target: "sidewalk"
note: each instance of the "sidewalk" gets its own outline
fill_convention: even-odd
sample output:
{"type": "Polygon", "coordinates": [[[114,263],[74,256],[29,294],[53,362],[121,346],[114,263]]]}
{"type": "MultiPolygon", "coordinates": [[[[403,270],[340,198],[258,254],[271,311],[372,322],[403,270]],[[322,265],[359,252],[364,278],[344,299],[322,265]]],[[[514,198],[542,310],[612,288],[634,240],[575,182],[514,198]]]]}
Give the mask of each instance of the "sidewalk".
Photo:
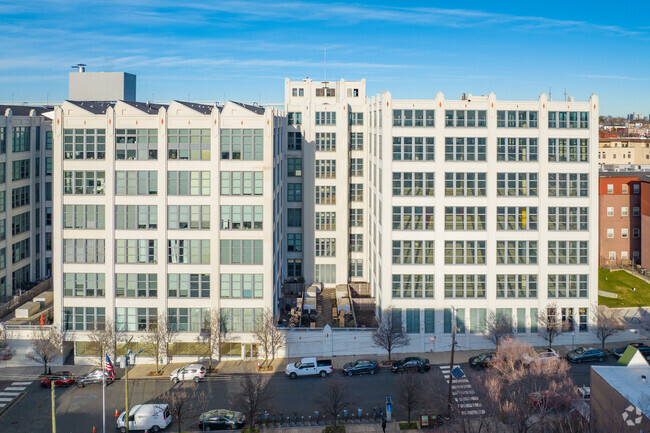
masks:
{"type": "MultiPolygon", "coordinates": [[[[40,378],[44,370],[43,366],[24,366],[22,367],[6,367],[0,368],[0,381],[32,380],[36,380],[40,378]]],[[[51,368],[52,373],[59,371],[68,371],[72,373],[77,376],[87,373],[94,368],[88,365],[81,365],[77,366],[73,365],[55,365],[53,366],[48,366],[48,370],[51,368]]]]}
{"type": "MultiPolygon", "coordinates": [[[[317,426],[306,426],[290,427],[286,426],[280,427],[268,427],[270,428],[255,426],[260,429],[260,433],[322,433],[326,425],[319,425],[317,426]]],[[[377,422],[378,423],[358,424],[342,424],[345,428],[347,433],[382,433],[381,423],[377,422]]],[[[389,433],[400,433],[398,423],[393,421],[394,422],[387,423],[386,432],[389,433]]],[[[199,433],[201,430],[189,430],[183,429],[184,432],[191,433],[199,433]]],[[[436,429],[436,432],[441,432],[444,430],[436,429]]],[[[176,427],[173,423],[172,427],[176,427]]]]}

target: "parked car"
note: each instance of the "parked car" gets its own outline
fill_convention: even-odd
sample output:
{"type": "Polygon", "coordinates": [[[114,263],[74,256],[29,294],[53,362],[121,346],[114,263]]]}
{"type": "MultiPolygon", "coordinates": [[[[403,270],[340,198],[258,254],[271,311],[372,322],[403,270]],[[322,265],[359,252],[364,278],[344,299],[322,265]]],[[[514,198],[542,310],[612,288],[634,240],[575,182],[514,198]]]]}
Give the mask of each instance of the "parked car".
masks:
{"type": "Polygon", "coordinates": [[[394,362],[391,367],[391,371],[394,372],[415,371],[422,372],[430,370],[430,364],[428,359],[416,357],[408,357],[401,360],[394,362]]]}
{"type": "Polygon", "coordinates": [[[245,422],[245,418],[243,414],[239,412],[226,409],[217,409],[204,412],[200,416],[198,426],[201,431],[208,430],[241,429],[245,422]]]}
{"type": "Polygon", "coordinates": [[[354,361],[350,363],[345,364],[342,369],[343,374],[350,376],[354,374],[368,374],[372,375],[379,372],[378,362],[373,360],[364,359],[360,359],[354,361]]]}
{"type": "Polygon", "coordinates": [[[579,363],[593,361],[603,362],[607,359],[607,354],[603,350],[586,347],[579,347],[574,350],[567,353],[566,358],[571,362],[579,363]]]}
{"type": "Polygon", "coordinates": [[[650,353],[650,347],[643,343],[630,343],[632,344],[625,345],[621,347],[614,350],[613,353],[615,357],[620,358],[625,351],[628,347],[629,346],[636,347],[643,355],[647,357],[650,353]]]}
{"type": "Polygon", "coordinates": [[[319,375],[323,378],[332,373],[333,369],[331,360],[318,360],[314,357],[302,358],[301,361],[294,363],[289,363],[285,369],[285,374],[292,379],[296,379],[299,376],[319,375]]]}
{"type": "Polygon", "coordinates": [[[74,376],[70,372],[59,372],[47,376],[41,380],[41,387],[50,387],[53,382],[55,387],[62,386],[66,386],[72,385],[75,381],[74,376]],[[64,373],[60,375],[59,373],[64,373]]]}
{"type": "Polygon", "coordinates": [[[547,390],[541,390],[543,391],[534,392],[529,395],[529,401],[532,407],[539,409],[543,411],[547,411],[559,409],[565,409],[568,404],[567,400],[557,393],[553,391],[547,390]]]}
{"type": "Polygon", "coordinates": [[[470,358],[469,361],[470,367],[476,369],[480,369],[485,368],[489,366],[489,362],[496,356],[496,352],[486,352],[470,358]]]}
{"type": "Polygon", "coordinates": [[[180,368],[173,370],[170,376],[170,380],[177,384],[179,381],[192,380],[197,383],[206,376],[206,369],[203,365],[199,364],[190,364],[180,368]]]}
{"type": "Polygon", "coordinates": [[[78,387],[82,388],[87,385],[92,384],[102,384],[102,372],[103,374],[105,383],[108,385],[112,383],[115,379],[114,375],[104,370],[95,370],[81,376],[76,379],[76,383],[78,387]]]}
{"type": "MultiPolygon", "coordinates": [[[[171,423],[172,419],[168,404],[142,404],[131,407],[129,411],[129,422],[128,431],[139,430],[143,430],[153,432],[157,432],[165,428],[171,423]]],[[[122,412],[116,421],[117,429],[120,433],[125,433],[127,430],[125,422],[125,416],[126,412],[122,412]]]]}
{"type": "Polygon", "coordinates": [[[528,354],[524,354],[522,358],[524,364],[529,365],[534,362],[541,362],[543,363],[559,361],[560,358],[556,351],[552,349],[547,350],[539,353],[534,356],[528,354]]]}

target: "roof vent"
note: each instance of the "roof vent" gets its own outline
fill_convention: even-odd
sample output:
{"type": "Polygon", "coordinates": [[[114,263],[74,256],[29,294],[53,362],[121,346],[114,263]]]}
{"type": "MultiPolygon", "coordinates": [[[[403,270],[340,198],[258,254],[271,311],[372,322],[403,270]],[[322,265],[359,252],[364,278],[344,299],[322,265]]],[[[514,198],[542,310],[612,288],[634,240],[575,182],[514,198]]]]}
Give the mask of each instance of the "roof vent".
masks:
{"type": "Polygon", "coordinates": [[[86,65],[84,64],[78,64],[70,67],[73,68],[77,68],[79,73],[81,73],[85,72],[85,69],[86,65]]]}
{"type": "Polygon", "coordinates": [[[466,100],[467,98],[466,93],[462,93],[460,99],[462,100],[466,100]]]}

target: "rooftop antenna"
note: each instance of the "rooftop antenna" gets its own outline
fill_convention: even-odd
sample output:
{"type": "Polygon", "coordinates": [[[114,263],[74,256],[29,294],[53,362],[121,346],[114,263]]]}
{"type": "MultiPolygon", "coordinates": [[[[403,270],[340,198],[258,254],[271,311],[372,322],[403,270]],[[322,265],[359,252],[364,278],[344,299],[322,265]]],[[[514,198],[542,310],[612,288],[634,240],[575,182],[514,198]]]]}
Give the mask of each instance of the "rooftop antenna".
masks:
{"type": "Polygon", "coordinates": [[[324,82],[327,83],[327,75],[326,58],[326,46],[324,46],[324,82]]]}
{"type": "Polygon", "coordinates": [[[71,68],[77,68],[79,73],[85,72],[85,70],[86,64],[79,64],[71,66],[71,68]]]}
{"type": "Polygon", "coordinates": [[[564,89],[564,94],[565,102],[567,101],[567,97],[566,86],[564,89]]]}
{"type": "Polygon", "coordinates": [[[549,100],[552,100],[551,92],[551,88],[549,85],[549,100]]]}

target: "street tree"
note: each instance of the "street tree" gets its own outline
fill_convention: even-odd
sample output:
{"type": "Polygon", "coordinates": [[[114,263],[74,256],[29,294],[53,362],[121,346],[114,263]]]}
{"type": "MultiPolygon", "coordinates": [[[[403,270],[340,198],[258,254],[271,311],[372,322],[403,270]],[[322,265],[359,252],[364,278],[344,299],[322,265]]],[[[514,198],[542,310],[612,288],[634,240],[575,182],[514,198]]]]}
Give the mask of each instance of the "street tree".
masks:
{"type": "Polygon", "coordinates": [[[491,310],[490,310],[487,316],[486,323],[486,338],[490,341],[497,347],[498,347],[502,340],[512,336],[513,332],[512,322],[504,312],[503,310],[497,313],[491,310]]]}
{"type": "Polygon", "coordinates": [[[345,408],[354,404],[353,402],[348,399],[349,391],[347,382],[343,380],[341,376],[336,376],[328,380],[323,391],[314,395],[314,402],[318,408],[322,409],[324,413],[332,418],[333,424],[336,426],[345,408]]]}
{"type": "Polygon", "coordinates": [[[176,384],[170,389],[161,395],[161,400],[169,404],[169,408],[173,418],[176,422],[178,427],[178,433],[182,432],[181,427],[183,422],[185,422],[189,419],[195,419],[201,414],[206,407],[208,402],[205,393],[198,390],[198,384],[194,383],[176,384]]]}
{"type": "Polygon", "coordinates": [[[105,361],[102,359],[103,353],[107,354],[114,362],[117,352],[117,343],[124,338],[124,333],[117,330],[112,320],[107,317],[105,323],[94,323],[94,329],[89,333],[90,347],[91,351],[97,355],[100,366],[105,361]]]}
{"type": "Polygon", "coordinates": [[[538,333],[540,337],[548,343],[548,349],[552,348],[553,341],[569,329],[568,324],[558,319],[557,314],[557,304],[551,303],[540,311],[537,318],[538,322],[538,333]]]}
{"type": "Polygon", "coordinates": [[[592,327],[592,331],[601,342],[601,348],[605,350],[605,343],[608,338],[624,330],[624,327],[621,316],[620,311],[611,309],[604,305],[595,305],[592,307],[593,317],[592,319],[595,325],[592,327]]]}
{"type": "Polygon", "coordinates": [[[413,371],[407,371],[399,375],[397,383],[397,395],[399,403],[406,409],[407,415],[407,421],[410,426],[412,413],[419,410],[423,402],[424,384],[419,374],[413,371]]]}
{"type": "Polygon", "coordinates": [[[160,362],[163,358],[168,357],[168,351],[169,345],[175,340],[177,333],[176,328],[169,323],[166,314],[160,313],[157,318],[156,323],[151,323],[148,330],[143,334],[144,349],[144,353],[149,356],[155,358],[156,364],[156,371],[160,373],[160,362]]]}
{"type": "Polygon", "coordinates": [[[0,322],[0,361],[7,360],[12,358],[14,354],[14,350],[9,343],[10,335],[9,337],[9,332],[4,324],[0,322]]]}
{"type": "Polygon", "coordinates": [[[259,373],[251,375],[246,375],[240,380],[230,401],[231,406],[241,411],[244,415],[249,424],[249,431],[253,433],[258,416],[262,414],[265,409],[270,409],[270,405],[273,398],[273,394],[269,384],[269,380],[259,373]]]}
{"type": "Polygon", "coordinates": [[[395,310],[393,306],[389,306],[383,310],[377,329],[373,332],[372,337],[373,345],[374,345],[387,351],[389,362],[391,359],[391,352],[397,348],[407,346],[410,340],[408,335],[400,322],[394,320],[394,312],[395,310]]]}
{"type": "Polygon", "coordinates": [[[266,308],[263,312],[259,321],[256,320],[254,332],[254,339],[258,346],[258,351],[265,357],[261,367],[268,367],[273,361],[278,351],[286,345],[286,340],[285,331],[279,328],[277,319],[273,314],[270,309],[266,308]]]}
{"type": "Polygon", "coordinates": [[[208,357],[208,366],[210,373],[212,370],[213,358],[216,358],[219,363],[221,359],[221,350],[222,344],[226,341],[228,333],[225,317],[221,314],[220,310],[215,308],[211,312],[210,317],[205,318],[202,329],[197,339],[199,343],[202,343],[204,350],[203,355],[208,357]]]}
{"type": "Polygon", "coordinates": [[[56,357],[62,354],[63,346],[63,335],[56,327],[52,326],[39,325],[34,329],[32,338],[30,344],[30,349],[26,355],[27,359],[40,363],[44,366],[44,374],[47,374],[47,367],[56,357]]]}

